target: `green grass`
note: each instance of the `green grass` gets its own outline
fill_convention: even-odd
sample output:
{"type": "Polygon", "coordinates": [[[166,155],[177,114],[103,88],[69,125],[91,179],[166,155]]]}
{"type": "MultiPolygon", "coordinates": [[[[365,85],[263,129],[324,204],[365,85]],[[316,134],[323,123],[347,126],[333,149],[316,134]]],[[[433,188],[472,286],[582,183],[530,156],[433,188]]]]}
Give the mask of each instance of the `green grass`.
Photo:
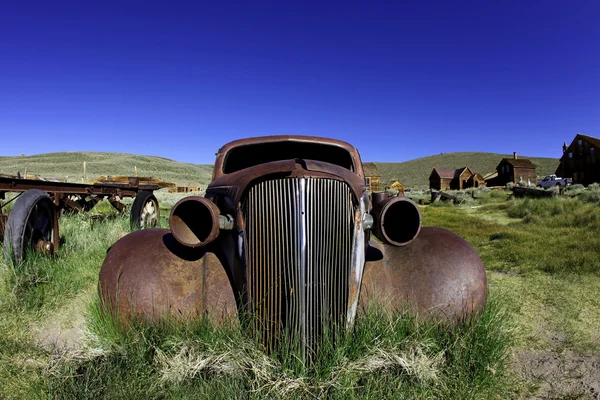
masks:
{"type": "MultiPolygon", "coordinates": [[[[594,201],[594,191],[587,197],[524,200],[508,198],[508,192],[480,190],[474,200],[457,206],[447,204],[421,207],[424,224],[442,226],[457,232],[475,246],[488,270],[490,297],[485,313],[452,330],[420,322],[406,314],[389,315],[375,308],[364,311],[354,329],[335,344],[326,343],[313,363],[307,364],[284,348],[267,357],[260,344],[246,335],[235,320],[219,325],[205,320],[186,325],[167,322],[157,326],[124,325],[101,311],[96,294],[98,272],[107,248],[128,231],[129,216],[116,214],[108,204],[100,203],[94,211],[110,216],[72,215],[61,218],[61,234],[65,240],[55,259],[31,255],[26,263],[17,267],[0,262],[0,398],[124,398],[462,398],[504,398],[531,395],[532,384],[517,375],[511,356],[524,349],[597,355],[600,328],[598,288],[600,284],[600,244],[598,232],[598,206],[594,201]],[[59,335],[69,330],[80,307],[84,308],[88,335],[84,346],[64,351],[48,345],[38,346],[39,332],[58,324],[59,335]]],[[[164,212],[160,225],[167,226],[164,212]]]]}
{"type": "MultiPolygon", "coordinates": [[[[434,167],[441,168],[456,169],[468,166],[472,171],[484,175],[491,172],[494,172],[501,159],[507,157],[511,159],[512,155],[478,152],[456,152],[452,153],[446,153],[424,157],[400,163],[388,162],[375,162],[382,176],[381,181],[383,185],[387,185],[391,182],[397,180],[406,186],[416,188],[425,188],[429,187],[429,177],[434,167]]],[[[542,177],[546,175],[554,173],[560,161],[554,158],[544,158],[523,156],[523,158],[529,158],[537,167],[536,172],[538,176],[542,177]]]]}
{"type": "Polygon", "coordinates": [[[495,199],[486,198],[464,206],[447,205],[439,207],[424,207],[423,212],[423,224],[442,226],[458,233],[475,246],[488,270],[491,290],[497,290],[510,296],[512,300],[507,305],[515,317],[519,332],[518,341],[520,347],[560,351],[568,349],[584,353],[593,353],[600,344],[600,320],[596,317],[600,306],[600,299],[597,294],[600,281],[600,209],[594,199],[596,189],[586,191],[590,195],[571,198],[559,197],[548,199],[520,199],[500,198],[502,192],[495,192],[495,199]]]}
{"type": "Polygon", "coordinates": [[[124,215],[117,218],[107,217],[99,219],[89,214],[64,216],[60,221],[61,236],[65,239],[55,258],[51,258],[29,253],[27,262],[20,265],[8,265],[2,256],[0,263],[0,341],[0,390],[0,398],[31,398],[31,385],[35,386],[39,379],[37,363],[47,359],[48,354],[36,346],[33,331],[40,321],[56,317],[55,313],[64,307],[69,306],[63,312],[67,317],[72,310],[72,302],[84,293],[92,291],[98,278],[99,267],[108,247],[128,230],[128,220],[124,215]]]}
{"type": "MultiPolygon", "coordinates": [[[[436,207],[428,207],[424,215],[424,224],[443,226],[460,234],[476,247],[488,269],[510,273],[522,273],[535,270],[550,273],[589,273],[600,274],[600,264],[598,256],[600,249],[600,208],[579,198],[515,199],[488,203],[489,197],[457,207],[445,202],[436,207]]],[[[492,194],[488,196],[502,196],[492,194]]]]}
{"type": "Polygon", "coordinates": [[[484,398],[508,393],[505,356],[511,343],[508,318],[497,301],[493,300],[483,315],[452,331],[435,326],[419,323],[408,315],[393,316],[372,308],[359,320],[355,329],[335,345],[326,344],[312,364],[308,364],[284,350],[269,356],[234,323],[218,326],[206,321],[184,326],[168,323],[153,327],[143,325],[121,326],[113,319],[108,319],[95,302],[90,318],[93,331],[96,335],[95,348],[79,360],[64,359],[55,365],[53,375],[45,378],[42,390],[49,398],[186,398],[190,397],[243,398],[297,398],[316,397],[325,398],[484,398]]]}

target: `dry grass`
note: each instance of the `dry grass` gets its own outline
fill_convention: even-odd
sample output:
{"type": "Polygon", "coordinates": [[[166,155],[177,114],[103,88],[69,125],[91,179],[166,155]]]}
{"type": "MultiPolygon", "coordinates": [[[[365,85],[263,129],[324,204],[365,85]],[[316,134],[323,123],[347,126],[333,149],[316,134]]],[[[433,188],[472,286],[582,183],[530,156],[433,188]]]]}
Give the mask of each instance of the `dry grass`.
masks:
{"type": "Polygon", "coordinates": [[[136,167],[138,176],[154,177],[161,178],[167,181],[184,181],[195,182],[205,185],[210,182],[212,175],[212,165],[202,165],[179,162],[165,158],[153,156],[145,156],[121,153],[83,152],[64,152],[60,153],[51,153],[29,156],[0,156],[0,173],[16,175],[19,170],[23,175],[27,169],[27,174],[35,174],[47,178],[68,179],[69,182],[81,182],[83,173],[83,162],[86,162],[87,179],[95,179],[101,176],[112,175],[135,176],[136,167]]]}

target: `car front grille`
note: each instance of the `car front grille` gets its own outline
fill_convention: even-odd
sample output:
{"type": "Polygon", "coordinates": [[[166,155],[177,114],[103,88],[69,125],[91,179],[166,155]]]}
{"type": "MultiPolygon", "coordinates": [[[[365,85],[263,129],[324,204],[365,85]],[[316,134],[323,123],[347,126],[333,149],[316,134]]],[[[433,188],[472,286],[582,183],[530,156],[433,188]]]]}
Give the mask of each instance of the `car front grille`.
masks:
{"type": "Polygon", "coordinates": [[[247,284],[252,319],[255,330],[269,351],[285,342],[298,345],[303,357],[310,356],[324,337],[334,333],[345,323],[348,307],[349,278],[351,273],[353,235],[354,229],[352,195],[349,187],[343,182],[330,179],[308,178],[286,178],[261,182],[250,189],[244,204],[244,212],[246,219],[246,250],[247,284]]]}

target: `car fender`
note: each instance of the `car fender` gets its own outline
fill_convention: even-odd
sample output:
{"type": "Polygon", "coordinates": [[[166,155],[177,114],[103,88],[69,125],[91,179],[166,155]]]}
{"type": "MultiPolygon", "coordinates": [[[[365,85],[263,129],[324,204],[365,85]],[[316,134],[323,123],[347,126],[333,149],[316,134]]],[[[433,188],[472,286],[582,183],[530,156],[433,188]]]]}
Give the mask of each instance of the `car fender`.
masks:
{"type": "Polygon", "coordinates": [[[237,312],[235,299],[229,277],[216,256],[210,252],[210,247],[194,249],[180,245],[168,229],[147,229],[128,234],[115,243],[108,251],[101,269],[98,290],[103,306],[123,318],[138,317],[146,321],[157,321],[167,318],[182,320],[191,320],[203,316],[207,316],[220,320],[234,316],[237,312]]]}
{"type": "Polygon", "coordinates": [[[461,237],[445,229],[433,227],[423,227],[416,239],[407,246],[401,247],[386,245],[371,241],[367,257],[361,289],[361,304],[363,311],[375,303],[391,311],[409,311],[423,319],[427,319],[446,324],[453,324],[461,322],[484,309],[488,293],[486,273],[481,259],[473,247],[461,237]]]}

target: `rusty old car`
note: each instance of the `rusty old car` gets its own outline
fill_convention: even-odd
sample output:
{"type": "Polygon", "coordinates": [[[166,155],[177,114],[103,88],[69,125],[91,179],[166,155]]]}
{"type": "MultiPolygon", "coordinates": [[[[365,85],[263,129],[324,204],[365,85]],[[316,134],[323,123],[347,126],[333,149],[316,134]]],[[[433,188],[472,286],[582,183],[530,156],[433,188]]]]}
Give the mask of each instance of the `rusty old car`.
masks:
{"type": "Polygon", "coordinates": [[[484,309],[487,295],[487,280],[479,254],[463,239],[450,231],[434,227],[422,227],[419,207],[406,197],[367,192],[359,151],[344,141],[324,138],[286,135],[240,139],[225,145],[217,152],[212,181],[203,196],[185,197],[173,207],[169,219],[170,229],[147,229],[128,234],[110,247],[100,273],[99,295],[106,308],[125,319],[137,316],[150,323],[166,318],[192,320],[206,317],[242,316],[261,331],[260,339],[269,349],[288,339],[298,340],[305,350],[315,349],[325,333],[336,327],[351,328],[360,312],[375,301],[389,310],[408,310],[422,317],[453,325],[484,309]]]}

